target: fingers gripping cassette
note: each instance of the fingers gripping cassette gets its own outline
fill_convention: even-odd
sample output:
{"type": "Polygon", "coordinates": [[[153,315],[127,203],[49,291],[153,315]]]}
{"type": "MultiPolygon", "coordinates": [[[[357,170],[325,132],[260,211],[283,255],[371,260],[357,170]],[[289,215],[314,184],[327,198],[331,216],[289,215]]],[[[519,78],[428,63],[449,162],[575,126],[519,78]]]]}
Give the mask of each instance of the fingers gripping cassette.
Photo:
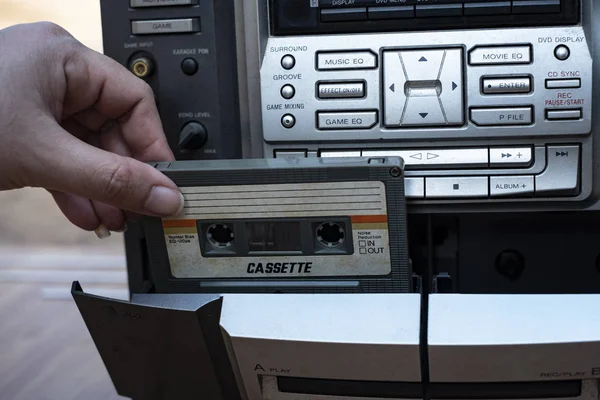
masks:
{"type": "Polygon", "coordinates": [[[185,208],[179,216],[164,219],[150,218],[144,221],[152,276],[158,292],[404,292],[410,291],[411,274],[408,258],[402,160],[398,158],[358,159],[285,158],[271,160],[187,161],[159,164],[155,166],[179,186],[185,198],[185,208]]]}

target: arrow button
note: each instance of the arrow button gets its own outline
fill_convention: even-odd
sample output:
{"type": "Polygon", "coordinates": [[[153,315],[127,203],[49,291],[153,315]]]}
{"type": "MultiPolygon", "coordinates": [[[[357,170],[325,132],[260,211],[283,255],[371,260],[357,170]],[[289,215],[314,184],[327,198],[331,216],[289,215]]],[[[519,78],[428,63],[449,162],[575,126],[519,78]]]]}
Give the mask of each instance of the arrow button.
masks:
{"type": "Polygon", "coordinates": [[[409,156],[411,157],[411,158],[419,160],[422,160],[422,153],[417,153],[409,156]]]}
{"type": "Polygon", "coordinates": [[[395,92],[395,84],[393,84],[388,88],[393,92],[395,92]]]}
{"type": "Polygon", "coordinates": [[[420,97],[409,97],[407,101],[403,119],[401,123],[402,126],[407,126],[411,125],[418,126],[422,126],[445,125],[445,120],[439,102],[438,98],[434,96],[426,96],[420,97]]]}
{"type": "MultiPolygon", "coordinates": [[[[438,79],[438,75],[442,66],[442,61],[444,58],[445,50],[431,50],[427,51],[417,50],[400,51],[400,58],[405,73],[409,81],[429,81],[438,79]]],[[[452,80],[456,81],[456,77],[452,76],[450,79],[440,80],[449,84],[452,80]]],[[[403,73],[401,69],[398,73],[403,73]]],[[[450,87],[448,87],[447,91],[450,91],[450,87]]],[[[406,0],[402,0],[400,3],[404,2],[406,0]]]]}
{"type": "Polygon", "coordinates": [[[530,165],[533,159],[532,148],[530,147],[524,147],[522,148],[518,147],[508,148],[510,147],[498,148],[493,147],[489,149],[490,161],[490,167],[500,167],[508,165],[516,167],[521,166],[526,167],[530,165]]]}
{"type": "Polygon", "coordinates": [[[434,159],[440,157],[438,154],[431,153],[427,153],[427,159],[429,160],[434,159]]]}

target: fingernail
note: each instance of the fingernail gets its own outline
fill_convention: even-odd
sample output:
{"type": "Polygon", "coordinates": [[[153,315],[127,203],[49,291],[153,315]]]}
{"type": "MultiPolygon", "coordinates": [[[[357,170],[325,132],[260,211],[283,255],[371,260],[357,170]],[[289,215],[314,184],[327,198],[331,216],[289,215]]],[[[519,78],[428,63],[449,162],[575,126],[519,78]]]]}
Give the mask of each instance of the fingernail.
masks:
{"type": "Polygon", "coordinates": [[[165,216],[174,216],[180,214],[183,209],[184,203],[183,195],[179,192],[163,186],[155,186],[151,191],[150,196],[145,204],[145,208],[149,213],[165,216]]]}
{"type": "Polygon", "coordinates": [[[100,240],[101,239],[105,239],[110,237],[111,235],[110,231],[103,225],[100,225],[94,232],[100,240]]]}

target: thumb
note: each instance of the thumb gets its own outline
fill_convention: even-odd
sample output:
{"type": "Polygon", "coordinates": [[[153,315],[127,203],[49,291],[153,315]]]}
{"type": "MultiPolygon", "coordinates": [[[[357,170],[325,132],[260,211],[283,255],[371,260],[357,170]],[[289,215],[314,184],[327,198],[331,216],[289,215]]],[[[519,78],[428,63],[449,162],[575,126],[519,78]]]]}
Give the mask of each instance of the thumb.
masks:
{"type": "Polygon", "coordinates": [[[101,202],[130,212],[153,216],[174,216],[182,211],[184,204],[183,196],[174,183],[163,174],[145,163],[96,148],[76,138],[57,126],[56,131],[51,136],[53,140],[44,141],[43,148],[37,147],[37,161],[27,168],[31,186],[38,186],[47,189],[69,193],[101,202]]]}

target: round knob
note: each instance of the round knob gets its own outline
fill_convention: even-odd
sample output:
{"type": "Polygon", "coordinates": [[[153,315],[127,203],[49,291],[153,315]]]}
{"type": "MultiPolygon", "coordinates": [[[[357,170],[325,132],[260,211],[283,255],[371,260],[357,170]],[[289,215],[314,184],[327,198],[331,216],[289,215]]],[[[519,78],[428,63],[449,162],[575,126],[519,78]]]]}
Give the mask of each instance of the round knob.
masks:
{"type": "Polygon", "coordinates": [[[180,133],[179,148],[182,152],[189,152],[194,151],[199,149],[205,145],[208,139],[208,135],[206,130],[204,126],[197,122],[190,122],[184,126],[180,133]]]}

